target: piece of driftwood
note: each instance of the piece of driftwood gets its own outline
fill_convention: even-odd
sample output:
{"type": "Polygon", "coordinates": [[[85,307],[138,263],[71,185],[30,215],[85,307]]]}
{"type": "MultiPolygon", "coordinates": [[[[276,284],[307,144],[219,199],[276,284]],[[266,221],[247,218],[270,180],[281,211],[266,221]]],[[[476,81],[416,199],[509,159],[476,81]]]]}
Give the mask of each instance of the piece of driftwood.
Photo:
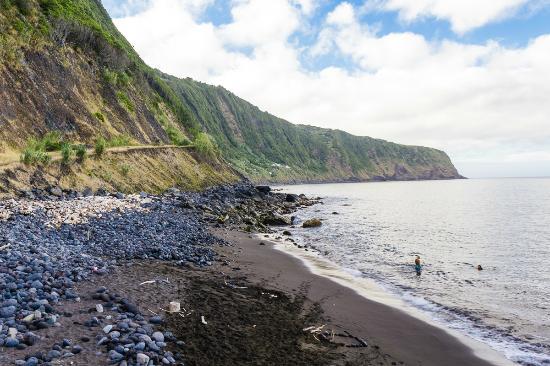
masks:
{"type": "Polygon", "coordinates": [[[139,284],[139,286],[145,285],[148,284],[152,284],[158,282],[155,280],[148,280],[150,281],[145,281],[139,284]]]}
{"type": "Polygon", "coordinates": [[[304,332],[308,332],[308,331],[313,334],[316,333],[321,333],[323,328],[327,325],[325,324],[326,325],[316,326],[311,326],[303,329],[304,332]]]}
{"type": "Polygon", "coordinates": [[[12,244],[7,244],[5,245],[4,245],[0,247],[0,251],[3,250],[4,250],[10,247],[11,245],[12,244]]]}

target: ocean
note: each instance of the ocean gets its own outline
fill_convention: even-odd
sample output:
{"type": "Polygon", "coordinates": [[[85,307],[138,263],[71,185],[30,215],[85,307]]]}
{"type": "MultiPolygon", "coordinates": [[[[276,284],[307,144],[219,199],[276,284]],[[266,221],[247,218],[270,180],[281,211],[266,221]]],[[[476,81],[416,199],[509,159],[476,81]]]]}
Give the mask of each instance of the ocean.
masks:
{"type": "Polygon", "coordinates": [[[323,226],[313,229],[303,229],[298,225],[290,231],[297,243],[313,249],[347,273],[374,281],[386,291],[427,315],[433,321],[487,344],[510,360],[525,365],[550,365],[550,179],[540,178],[504,179],[478,179],[462,180],[298,185],[279,187],[282,191],[321,197],[323,203],[297,212],[299,221],[315,217],[323,220],[323,226]],[[421,277],[414,274],[415,255],[420,255],[423,265],[421,277]]]}

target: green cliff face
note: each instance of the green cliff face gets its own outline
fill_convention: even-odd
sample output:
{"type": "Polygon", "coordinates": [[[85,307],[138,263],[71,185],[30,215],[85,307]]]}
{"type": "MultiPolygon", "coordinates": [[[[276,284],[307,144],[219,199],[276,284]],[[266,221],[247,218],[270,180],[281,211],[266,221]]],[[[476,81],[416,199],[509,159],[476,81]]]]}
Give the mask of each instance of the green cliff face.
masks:
{"type": "Polygon", "coordinates": [[[163,79],[167,81],[182,98],[196,119],[207,132],[214,137],[227,160],[247,175],[259,181],[287,182],[310,181],[398,180],[435,179],[451,179],[460,177],[449,158],[444,152],[430,148],[415,146],[406,146],[368,137],[359,137],[340,131],[301,125],[295,125],[262,111],[223,88],[212,86],[189,79],[180,79],[163,74],[163,79]]]}
{"type": "Polygon", "coordinates": [[[17,155],[29,138],[43,135],[49,131],[59,131],[73,141],[89,143],[99,136],[110,139],[122,136],[142,145],[166,144],[191,145],[208,159],[216,159],[211,147],[212,138],[222,160],[254,180],[279,182],[310,181],[444,179],[460,177],[445,153],[434,149],[400,145],[381,140],[354,136],[341,131],[295,125],[264,112],[222,88],[210,86],[188,79],[178,79],[164,74],[147,66],[115,27],[99,0],[0,0],[0,135],[0,155],[17,155]]]}

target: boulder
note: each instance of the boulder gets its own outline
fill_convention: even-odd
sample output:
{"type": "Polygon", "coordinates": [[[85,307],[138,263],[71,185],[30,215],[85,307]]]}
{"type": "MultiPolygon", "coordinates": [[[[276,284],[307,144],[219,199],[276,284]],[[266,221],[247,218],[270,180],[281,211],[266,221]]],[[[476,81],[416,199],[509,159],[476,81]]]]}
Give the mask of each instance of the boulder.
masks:
{"type": "Polygon", "coordinates": [[[264,185],[260,185],[255,187],[259,192],[266,194],[270,192],[271,192],[271,187],[264,185]]]}
{"type": "Polygon", "coordinates": [[[287,217],[274,212],[267,215],[262,218],[262,223],[266,225],[279,226],[283,226],[290,225],[292,220],[288,217],[287,217]]]}
{"type": "Polygon", "coordinates": [[[322,224],[321,220],[317,218],[313,218],[313,219],[306,220],[303,224],[303,228],[312,228],[321,226],[322,224]]]}
{"type": "Polygon", "coordinates": [[[54,196],[59,197],[63,196],[63,194],[62,190],[58,187],[53,187],[51,188],[50,189],[50,193],[54,196]]]}
{"type": "Polygon", "coordinates": [[[299,200],[299,196],[295,194],[287,194],[284,201],[293,203],[298,201],[299,200]]]}

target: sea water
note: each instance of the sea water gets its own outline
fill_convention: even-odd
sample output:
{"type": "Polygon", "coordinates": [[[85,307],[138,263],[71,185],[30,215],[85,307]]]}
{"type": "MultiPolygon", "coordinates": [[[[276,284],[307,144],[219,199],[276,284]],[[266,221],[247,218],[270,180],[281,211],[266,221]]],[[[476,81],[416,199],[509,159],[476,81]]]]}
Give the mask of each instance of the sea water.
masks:
{"type": "Polygon", "coordinates": [[[291,233],[299,244],[315,248],[321,255],[355,276],[372,279],[387,291],[427,314],[437,322],[487,344],[511,360],[524,365],[550,365],[550,179],[483,179],[436,181],[326,184],[284,186],[282,191],[322,197],[322,203],[297,212],[300,221],[315,217],[324,220],[321,227],[313,229],[294,228],[291,233]],[[423,268],[421,277],[415,274],[414,261],[416,254],[421,257],[423,268]]]}

